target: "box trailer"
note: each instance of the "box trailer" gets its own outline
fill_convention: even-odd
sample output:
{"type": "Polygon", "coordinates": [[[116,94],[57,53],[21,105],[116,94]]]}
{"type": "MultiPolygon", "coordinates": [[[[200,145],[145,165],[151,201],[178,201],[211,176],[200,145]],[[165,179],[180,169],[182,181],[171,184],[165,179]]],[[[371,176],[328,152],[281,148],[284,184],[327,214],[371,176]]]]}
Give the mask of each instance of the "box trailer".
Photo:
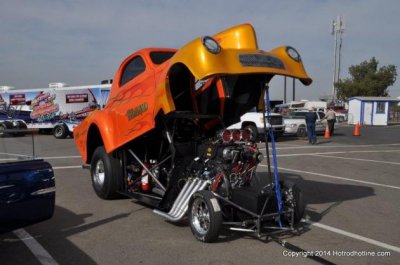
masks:
{"type": "Polygon", "coordinates": [[[65,133],[59,134],[57,138],[65,138],[68,134],[72,134],[72,129],[76,126],[69,126],[72,124],[76,125],[94,110],[103,108],[108,98],[111,84],[92,85],[84,86],[69,86],[64,83],[50,83],[48,88],[16,89],[9,87],[1,87],[0,94],[0,111],[6,114],[9,118],[21,120],[25,121],[28,128],[32,128],[56,132],[54,130],[58,125],[69,130],[65,133]]]}

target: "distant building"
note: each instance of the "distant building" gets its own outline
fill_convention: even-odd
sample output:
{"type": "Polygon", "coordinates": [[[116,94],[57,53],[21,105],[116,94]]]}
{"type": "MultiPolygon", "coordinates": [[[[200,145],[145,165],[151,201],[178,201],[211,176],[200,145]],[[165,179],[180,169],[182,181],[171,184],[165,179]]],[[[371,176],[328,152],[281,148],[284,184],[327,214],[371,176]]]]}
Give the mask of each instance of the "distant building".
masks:
{"type": "Polygon", "coordinates": [[[400,99],[392,97],[353,97],[348,100],[349,104],[348,113],[348,124],[355,124],[359,123],[365,125],[379,125],[400,124],[400,99]]]}

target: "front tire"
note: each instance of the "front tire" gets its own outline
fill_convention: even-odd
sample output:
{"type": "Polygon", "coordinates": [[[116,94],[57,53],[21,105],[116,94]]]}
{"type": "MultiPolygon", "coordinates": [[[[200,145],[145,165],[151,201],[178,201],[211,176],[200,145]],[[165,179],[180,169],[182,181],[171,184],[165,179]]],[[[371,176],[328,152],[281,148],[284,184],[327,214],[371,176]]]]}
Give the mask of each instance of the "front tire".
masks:
{"type": "Polygon", "coordinates": [[[305,137],[307,133],[306,128],[304,127],[299,127],[297,131],[297,136],[300,137],[305,137]]]}
{"type": "Polygon", "coordinates": [[[111,199],[118,197],[117,188],[118,190],[118,179],[122,178],[122,173],[120,161],[114,154],[107,154],[105,150],[104,145],[96,148],[91,161],[91,174],[92,184],[95,191],[97,195],[101,198],[106,200],[111,199]]]}
{"type": "Polygon", "coordinates": [[[255,142],[257,141],[259,136],[257,127],[254,125],[250,124],[246,126],[245,125],[244,129],[249,131],[250,133],[250,141],[255,142]]]}
{"type": "Polygon", "coordinates": [[[206,242],[211,242],[215,241],[218,237],[222,224],[222,213],[217,200],[213,194],[209,190],[205,190],[194,193],[190,201],[188,209],[189,211],[189,219],[191,230],[193,234],[199,241],[206,242]]]}
{"type": "MultiPolygon", "coordinates": [[[[27,126],[24,122],[20,121],[17,121],[17,125],[16,128],[22,130],[27,130],[27,126]]],[[[21,137],[26,135],[26,132],[19,132],[14,135],[17,136],[21,137]]]]}
{"type": "Polygon", "coordinates": [[[305,211],[305,206],[306,206],[301,189],[295,184],[293,184],[290,182],[286,182],[284,185],[284,189],[289,190],[291,190],[291,196],[293,199],[294,216],[293,225],[297,225],[300,222],[304,215],[305,211]]]}

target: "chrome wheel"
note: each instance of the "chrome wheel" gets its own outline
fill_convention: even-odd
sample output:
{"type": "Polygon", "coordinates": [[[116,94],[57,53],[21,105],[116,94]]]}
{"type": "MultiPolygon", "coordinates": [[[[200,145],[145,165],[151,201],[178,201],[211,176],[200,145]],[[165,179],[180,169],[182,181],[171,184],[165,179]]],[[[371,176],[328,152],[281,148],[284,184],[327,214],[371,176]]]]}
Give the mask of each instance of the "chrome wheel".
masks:
{"type": "Polygon", "coordinates": [[[104,164],[102,160],[98,160],[95,167],[93,180],[95,185],[98,189],[102,189],[102,188],[104,184],[105,179],[105,175],[104,164]]]}
{"type": "Polygon", "coordinates": [[[62,137],[62,136],[64,132],[63,133],[63,128],[61,126],[57,126],[55,130],[55,136],[58,137],[62,137]]]}
{"type": "Polygon", "coordinates": [[[192,216],[191,223],[192,221],[192,226],[199,234],[203,235],[207,234],[208,231],[210,226],[210,215],[209,210],[206,203],[205,202],[202,198],[197,198],[193,201],[192,212],[192,216]]]}

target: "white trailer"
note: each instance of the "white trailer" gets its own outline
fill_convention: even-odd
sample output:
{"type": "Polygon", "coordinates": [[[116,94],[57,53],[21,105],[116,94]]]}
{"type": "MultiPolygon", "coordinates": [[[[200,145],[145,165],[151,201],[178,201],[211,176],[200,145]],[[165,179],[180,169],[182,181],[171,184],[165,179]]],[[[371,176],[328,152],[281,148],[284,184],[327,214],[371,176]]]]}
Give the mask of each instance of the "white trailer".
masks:
{"type": "Polygon", "coordinates": [[[48,88],[15,89],[11,87],[0,87],[0,111],[5,112],[14,119],[21,119],[25,121],[28,128],[47,129],[53,129],[59,122],[74,120],[78,122],[90,114],[94,110],[104,106],[108,98],[109,92],[111,88],[111,84],[80,86],[68,86],[63,83],[50,83],[48,88]]]}

